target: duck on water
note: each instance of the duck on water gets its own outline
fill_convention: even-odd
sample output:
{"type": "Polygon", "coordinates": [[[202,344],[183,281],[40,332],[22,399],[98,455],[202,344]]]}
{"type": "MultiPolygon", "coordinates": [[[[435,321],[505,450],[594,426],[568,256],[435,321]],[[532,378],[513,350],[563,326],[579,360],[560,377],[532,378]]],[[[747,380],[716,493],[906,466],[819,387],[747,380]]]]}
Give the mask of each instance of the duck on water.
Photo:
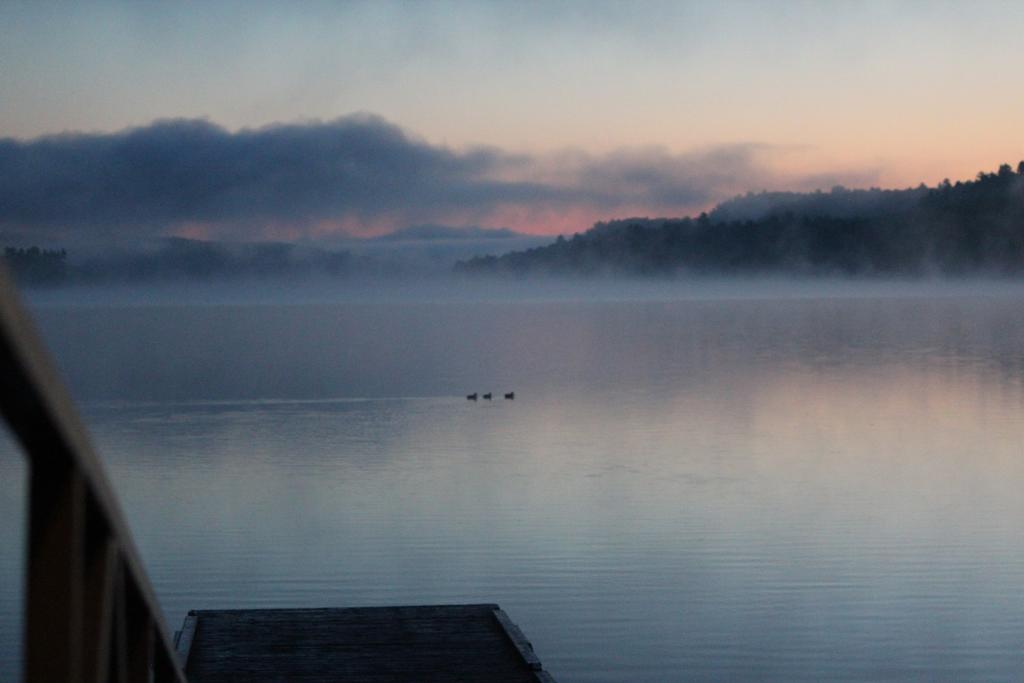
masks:
{"type": "MultiPolygon", "coordinates": [[[[480,396],[477,392],[475,392],[466,396],[466,400],[477,401],[480,396]]],[[[509,392],[504,394],[504,398],[507,400],[515,400],[515,392],[509,392]]],[[[492,400],[493,396],[491,392],[489,392],[482,395],[483,400],[492,400]]]]}

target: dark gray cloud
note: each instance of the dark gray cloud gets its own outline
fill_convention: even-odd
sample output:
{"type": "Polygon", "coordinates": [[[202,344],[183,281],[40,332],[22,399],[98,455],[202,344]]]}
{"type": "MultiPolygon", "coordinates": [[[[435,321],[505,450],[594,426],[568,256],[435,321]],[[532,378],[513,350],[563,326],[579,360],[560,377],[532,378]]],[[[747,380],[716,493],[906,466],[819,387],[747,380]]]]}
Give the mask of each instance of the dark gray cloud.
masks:
{"type": "Polygon", "coordinates": [[[516,155],[489,146],[458,151],[419,140],[377,116],[355,115],[333,121],[281,125],[231,132],[204,120],[167,120],[111,134],[70,133],[27,140],[0,139],[0,227],[5,233],[64,239],[116,239],[180,233],[188,227],[216,237],[253,238],[286,228],[294,236],[324,225],[357,231],[415,223],[491,219],[503,224],[502,212],[530,213],[590,209],[596,213],[649,208],[650,212],[698,207],[731,194],[771,184],[771,173],[764,159],[767,148],[757,145],[736,145],[680,155],[657,149],[628,150],[597,156],[573,152],[538,156],[516,155]]]}

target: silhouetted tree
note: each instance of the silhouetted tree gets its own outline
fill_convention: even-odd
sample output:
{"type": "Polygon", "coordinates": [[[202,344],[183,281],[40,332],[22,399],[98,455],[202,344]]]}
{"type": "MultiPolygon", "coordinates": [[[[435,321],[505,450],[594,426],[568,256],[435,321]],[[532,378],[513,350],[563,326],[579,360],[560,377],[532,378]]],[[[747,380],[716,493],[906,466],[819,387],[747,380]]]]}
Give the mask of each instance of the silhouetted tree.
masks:
{"type": "Polygon", "coordinates": [[[4,259],[10,268],[15,278],[24,284],[47,285],[59,284],[65,281],[67,276],[66,253],[65,249],[43,249],[33,246],[28,248],[6,247],[4,251],[4,259]]]}

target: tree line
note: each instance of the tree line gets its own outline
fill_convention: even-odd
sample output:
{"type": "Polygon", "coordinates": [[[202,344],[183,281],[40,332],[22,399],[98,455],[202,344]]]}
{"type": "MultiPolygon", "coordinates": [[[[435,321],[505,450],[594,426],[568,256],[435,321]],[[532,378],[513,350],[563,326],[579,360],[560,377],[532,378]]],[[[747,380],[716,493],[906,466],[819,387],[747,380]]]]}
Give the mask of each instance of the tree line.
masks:
{"type": "Polygon", "coordinates": [[[838,186],[829,192],[750,194],[730,200],[697,217],[653,219],[639,218],[598,223],[586,233],[557,238],[552,244],[528,250],[475,258],[456,264],[456,271],[468,273],[549,274],[621,274],[648,275],[690,273],[700,274],[779,273],[835,275],[958,274],[1018,274],[1024,272],[1024,160],[1014,169],[1006,163],[993,173],[980,172],[974,181],[950,183],[947,179],[932,189],[924,186],[902,190],[849,190],[838,186]]]}
{"type": "Polygon", "coordinates": [[[94,247],[70,263],[66,249],[6,247],[2,256],[17,282],[29,286],[46,286],[91,283],[138,283],[160,281],[283,277],[312,275],[341,276],[349,271],[352,259],[349,252],[298,248],[294,245],[283,243],[266,243],[231,245],[175,237],[162,239],[155,247],[137,251],[126,251],[113,247],[94,247]]]}
{"type": "Polygon", "coordinates": [[[4,260],[17,280],[32,284],[59,284],[65,282],[67,278],[67,252],[63,249],[42,249],[36,246],[26,248],[6,247],[3,253],[4,260]]]}

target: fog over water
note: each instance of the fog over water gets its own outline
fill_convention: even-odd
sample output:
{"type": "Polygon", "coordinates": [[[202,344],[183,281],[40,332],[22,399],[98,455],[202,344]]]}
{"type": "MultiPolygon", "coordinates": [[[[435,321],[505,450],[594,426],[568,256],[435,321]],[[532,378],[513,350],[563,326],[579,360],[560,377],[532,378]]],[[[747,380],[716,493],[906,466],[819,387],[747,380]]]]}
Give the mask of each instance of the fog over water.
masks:
{"type": "MultiPolygon", "coordinates": [[[[1013,680],[1023,668],[1024,499],[1018,495],[1024,483],[1024,286],[1008,282],[691,281],[479,282],[452,279],[401,284],[353,283],[341,293],[321,282],[294,286],[44,290],[30,295],[37,319],[104,456],[172,629],[190,608],[492,602],[500,603],[531,639],[546,668],[562,681],[909,679],[1013,680]],[[515,401],[469,402],[463,396],[473,392],[516,392],[515,401]]],[[[0,457],[0,680],[16,676],[24,466],[8,444],[0,457]]]]}
{"type": "Polygon", "coordinates": [[[68,307],[237,304],[241,305],[333,303],[456,303],[463,302],[502,303],[506,302],[657,301],[738,299],[743,300],[783,299],[946,298],[1009,296],[1024,293],[1024,284],[1014,277],[966,277],[846,278],[766,276],[625,277],[613,276],[576,277],[572,276],[487,277],[440,274],[436,270],[426,275],[375,277],[354,277],[349,279],[309,278],[255,280],[172,281],[141,284],[131,283],[31,288],[22,293],[33,308],[68,307]]]}

